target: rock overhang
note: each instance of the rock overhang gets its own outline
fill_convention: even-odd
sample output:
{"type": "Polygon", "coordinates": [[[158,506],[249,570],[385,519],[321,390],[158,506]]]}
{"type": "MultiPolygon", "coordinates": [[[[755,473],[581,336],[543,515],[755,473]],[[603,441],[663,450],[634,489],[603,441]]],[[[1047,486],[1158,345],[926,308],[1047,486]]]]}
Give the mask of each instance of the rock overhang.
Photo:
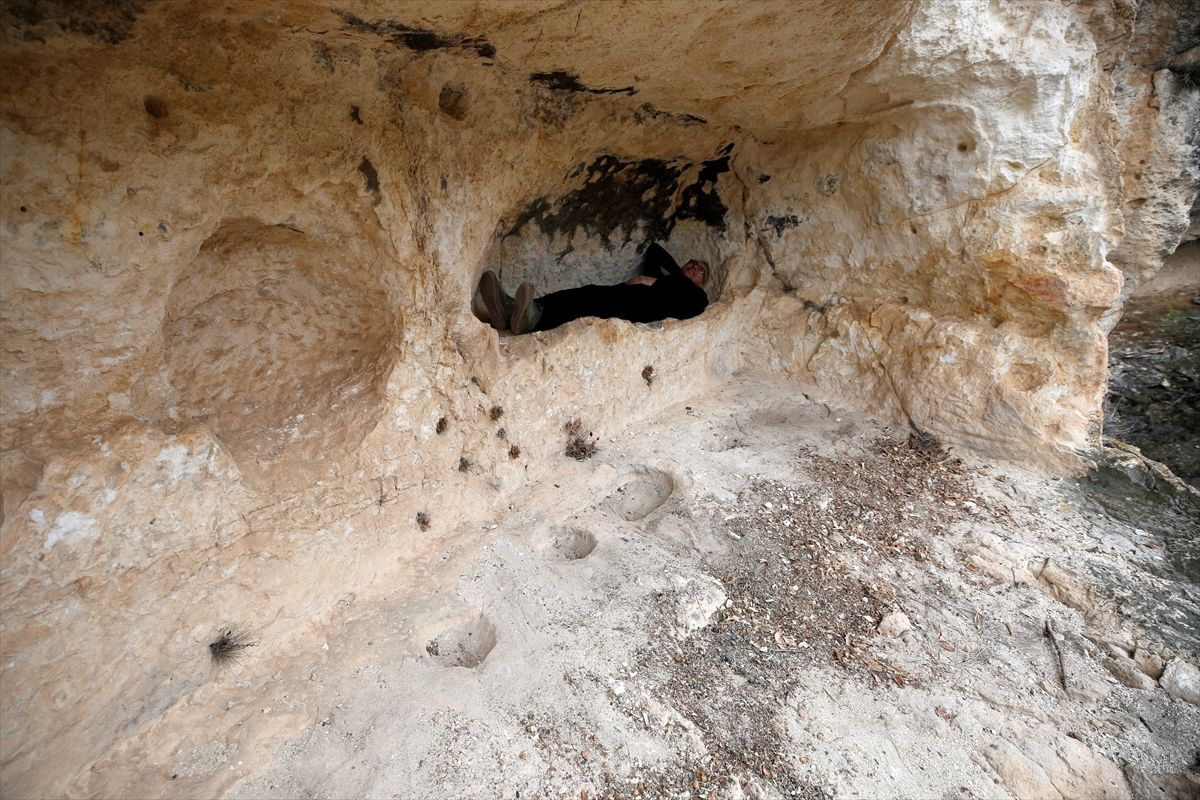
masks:
{"type": "MultiPolygon", "coordinates": [[[[108,687],[73,659],[58,661],[47,632],[29,620],[13,630],[21,657],[5,679],[26,688],[16,720],[29,742],[61,740],[62,770],[11,751],[5,779],[56,792],[112,746],[111,719],[132,733],[149,718],[119,698],[141,691],[165,709],[196,687],[198,677],[164,690],[127,645],[147,640],[181,666],[206,619],[244,611],[281,634],[327,610],[347,584],[406,574],[449,542],[463,540],[505,489],[549,473],[562,455],[562,426],[574,419],[609,434],[670,400],[696,396],[738,368],[756,368],[985,453],[1047,464],[1052,454],[1088,450],[1104,394],[1104,333],[1124,293],[1187,226],[1197,92],[1137,54],[1170,36],[1170,7],[1148,5],[1136,20],[1096,7],[911,0],[891,3],[612,4],[509,3],[9,3],[4,12],[1,233],[3,237],[4,616],[46,606],[114,609],[109,628],[141,631],[92,642],[128,679],[108,687]],[[469,312],[474,284],[485,267],[550,288],[624,277],[648,238],[714,263],[713,304],[701,318],[651,327],[596,320],[529,337],[498,336],[469,312]],[[71,734],[55,727],[53,681],[98,692],[71,734]],[[282,561],[312,582],[290,587],[276,567],[282,561]]],[[[84,641],[90,616],[81,611],[65,623],[84,641]]]]}

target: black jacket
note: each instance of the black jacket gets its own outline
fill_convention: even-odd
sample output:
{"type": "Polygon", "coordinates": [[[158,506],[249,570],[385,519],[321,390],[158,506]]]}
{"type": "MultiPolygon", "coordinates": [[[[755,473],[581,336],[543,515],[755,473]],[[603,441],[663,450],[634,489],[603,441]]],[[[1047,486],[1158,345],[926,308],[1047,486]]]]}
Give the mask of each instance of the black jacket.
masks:
{"type": "Polygon", "coordinates": [[[649,246],[643,258],[642,273],[657,278],[652,286],[619,284],[612,286],[590,285],[559,291],[537,298],[542,314],[536,326],[536,330],[547,330],[581,317],[619,318],[634,322],[652,322],[669,318],[686,319],[702,314],[709,301],[704,290],[685,276],[676,262],[664,248],[656,243],[649,246]]]}

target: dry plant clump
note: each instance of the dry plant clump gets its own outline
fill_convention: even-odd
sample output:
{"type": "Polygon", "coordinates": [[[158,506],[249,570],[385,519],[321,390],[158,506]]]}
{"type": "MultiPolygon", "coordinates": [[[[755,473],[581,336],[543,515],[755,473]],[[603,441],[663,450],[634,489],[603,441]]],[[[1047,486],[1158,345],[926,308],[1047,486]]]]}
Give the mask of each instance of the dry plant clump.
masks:
{"type": "Polygon", "coordinates": [[[593,435],[590,431],[585,434],[582,429],[582,423],[579,418],[565,423],[564,430],[567,434],[567,442],[565,450],[565,455],[580,461],[589,459],[597,450],[593,435]]]}
{"type": "Polygon", "coordinates": [[[243,629],[233,626],[226,626],[219,629],[215,638],[208,645],[211,660],[215,666],[222,667],[239,661],[245,650],[258,644],[250,640],[249,633],[243,629]]]}
{"type": "Polygon", "coordinates": [[[521,450],[519,446],[513,443],[509,449],[508,454],[509,458],[514,460],[519,458],[521,454],[521,450]]]}
{"type": "Polygon", "coordinates": [[[651,365],[646,365],[643,369],[641,375],[642,378],[646,383],[648,387],[652,386],[654,378],[654,367],[651,365]]]}
{"type": "Polygon", "coordinates": [[[465,457],[460,457],[458,464],[458,472],[468,472],[471,466],[471,461],[465,457]]]}
{"type": "Polygon", "coordinates": [[[416,516],[416,523],[421,531],[427,531],[430,526],[430,517],[428,513],[424,512],[418,512],[416,516]]]}
{"type": "Polygon", "coordinates": [[[941,458],[946,457],[946,451],[940,439],[932,434],[913,426],[906,443],[909,448],[928,458],[941,458]]]}
{"type": "Polygon", "coordinates": [[[443,434],[446,430],[448,426],[448,421],[446,417],[442,417],[438,419],[435,428],[436,434],[443,434]]]}
{"type": "Polygon", "coordinates": [[[492,421],[497,421],[503,416],[504,412],[503,408],[499,405],[495,405],[490,409],[489,416],[492,421]]]}

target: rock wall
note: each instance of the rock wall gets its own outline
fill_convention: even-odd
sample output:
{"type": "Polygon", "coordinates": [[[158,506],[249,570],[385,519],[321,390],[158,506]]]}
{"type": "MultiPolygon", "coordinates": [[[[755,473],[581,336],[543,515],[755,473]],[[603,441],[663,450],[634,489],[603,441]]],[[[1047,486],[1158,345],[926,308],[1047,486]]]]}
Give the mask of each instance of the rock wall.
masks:
{"type": "Polygon", "coordinates": [[[1088,449],[1104,393],[1106,328],[1118,313],[1125,279],[1149,276],[1185,228],[1195,181],[1196,88],[1190,82],[1183,5],[1098,2],[1069,5],[930,0],[732,4],[388,3],[84,3],[20,0],[4,6],[0,141],[2,278],[2,439],[3,779],[16,795],[103,793],[136,787],[136,764],[91,768],[168,718],[189,720],[206,680],[206,646],[220,626],[236,620],[274,642],[281,659],[317,632],[352,586],[361,597],[435,571],[447,552],[469,551],[479,524],[512,486],[553,473],[571,419],[604,436],[745,366],[811,382],[832,401],[861,407],[985,452],[1043,462],[1088,449]],[[527,338],[500,337],[471,313],[471,293],[484,268],[547,290],[626,277],[646,239],[713,262],[712,307],[701,318],[651,327],[591,320],[527,338]]]}

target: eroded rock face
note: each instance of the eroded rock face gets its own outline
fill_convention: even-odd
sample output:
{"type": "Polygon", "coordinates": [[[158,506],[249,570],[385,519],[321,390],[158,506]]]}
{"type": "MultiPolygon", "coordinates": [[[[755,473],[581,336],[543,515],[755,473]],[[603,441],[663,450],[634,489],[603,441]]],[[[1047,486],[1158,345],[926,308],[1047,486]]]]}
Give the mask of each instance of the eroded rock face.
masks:
{"type": "Polygon", "coordinates": [[[1090,447],[1105,384],[1105,337],[1127,285],[1151,274],[1185,228],[1193,191],[1197,90],[1187,83],[1186,3],[984,4],[961,0],[721,5],[569,6],[541,3],[350,3],[8,3],[3,13],[0,235],[2,239],[3,582],[4,784],[26,794],[135,789],[136,767],[111,779],[114,756],[205,684],[197,660],[217,626],[239,619],[286,651],[348,591],[379,593],[452,543],[463,544],[507,487],[553,469],[565,422],[578,418],[601,434],[745,366],[813,380],[832,401],[859,406],[993,454],[1044,460],[1090,447]],[[646,240],[713,263],[708,313],[658,330],[596,320],[517,340],[499,337],[469,311],[478,275],[495,267],[508,288],[529,279],[543,291],[628,277],[646,240]]]}

